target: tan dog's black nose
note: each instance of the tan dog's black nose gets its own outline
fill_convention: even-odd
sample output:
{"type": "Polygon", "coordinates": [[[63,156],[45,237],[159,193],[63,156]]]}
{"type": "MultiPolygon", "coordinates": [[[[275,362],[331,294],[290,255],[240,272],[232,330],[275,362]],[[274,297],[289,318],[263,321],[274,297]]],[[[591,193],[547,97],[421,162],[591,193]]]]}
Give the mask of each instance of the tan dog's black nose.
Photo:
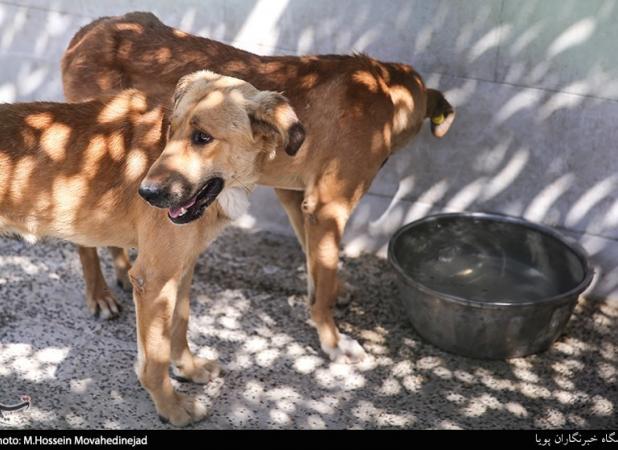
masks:
{"type": "Polygon", "coordinates": [[[143,182],[140,185],[138,192],[140,196],[153,206],[161,208],[165,208],[169,206],[169,196],[167,190],[159,184],[154,184],[143,182]]]}

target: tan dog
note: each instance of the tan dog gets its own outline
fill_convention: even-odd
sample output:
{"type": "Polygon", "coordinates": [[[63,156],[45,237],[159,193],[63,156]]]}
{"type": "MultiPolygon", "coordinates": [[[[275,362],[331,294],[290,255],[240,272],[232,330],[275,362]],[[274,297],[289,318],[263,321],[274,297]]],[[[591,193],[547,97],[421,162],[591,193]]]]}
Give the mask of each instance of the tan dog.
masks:
{"type": "MultiPolygon", "coordinates": [[[[193,36],[166,26],[150,13],[131,13],[121,17],[102,18],[86,26],[75,35],[63,57],[62,69],[65,94],[68,100],[82,100],[125,87],[136,87],[157,95],[170,96],[177,79],[190,71],[206,68],[247,80],[259,88],[283,92],[289,99],[307,130],[306,151],[291,163],[284,157],[276,157],[261,175],[259,183],[274,187],[306,254],[312,317],[318,331],[322,349],[331,357],[357,361],[365,355],[362,347],[352,339],[338,332],[332,312],[339,290],[337,271],[340,241],[350,214],[387,158],[418,133],[425,118],[431,118],[431,130],[436,137],[443,137],[454,119],[454,110],[439,91],[426,88],[421,78],[410,66],[377,61],[363,55],[350,56],[264,57],[245,52],[218,42],[193,36]]],[[[80,249],[85,261],[84,271],[91,287],[92,301],[105,311],[110,310],[108,292],[101,274],[95,249],[80,249]]]]}
{"type": "Polygon", "coordinates": [[[186,336],[189,313],[189,290],[195,262],[198,256],[227,223],[241,215],[248,205],[248,189],[257,181],[259,174],[281,149],[293,155],[302,141],[291,141],[289,131],[302,129],[290,105],[279,93],[259,91],[244,81],[203,71],[181,78],[175,93],[174,109],[168,120],[165,108],[150,103],[140,91],[128,90],[108,98],[78,104],[40,103],[0,105],[0,231],[20,234],[31,240],[48,235],[87,246],[137,247],[139,254],[130,272],[137,317],[138,362],[136,369],[140,381],[151,396],[161,417],[177,425],[185,425],[204,416],[204,408],[174,391],[167,371],[171,361],[175,375],[199,383],[206,383],[217,369],[216,362],[195,357],[189,349],[186,336]]]}

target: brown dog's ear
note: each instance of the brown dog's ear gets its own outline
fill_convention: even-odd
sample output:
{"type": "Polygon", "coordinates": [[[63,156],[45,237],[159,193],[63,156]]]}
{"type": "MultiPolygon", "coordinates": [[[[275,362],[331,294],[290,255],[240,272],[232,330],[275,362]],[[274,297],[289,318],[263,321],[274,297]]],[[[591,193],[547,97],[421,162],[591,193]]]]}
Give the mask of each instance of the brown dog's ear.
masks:
{"type": "Polygon", "coordinates": [[[431,131],[435,137],[440,138],[446,134],[450,127],[455,117],[455,111],[451,104],[447,101],[441,92],[433,89],[427,89],[427,111],[425,117],[430,118],[431,122],[431,131]]]}
{"type": "Polygon", "coordinates": [[[281,148],[285,149],[286,153],[291,156],[297,153],[305,139],[305,130],[288,101],[283,95],[269,91],[260,91],[253,99],[254,103],[250,108],[249,114],[254,138],[261,138],[271,145],[274,150],[281,148]]]}

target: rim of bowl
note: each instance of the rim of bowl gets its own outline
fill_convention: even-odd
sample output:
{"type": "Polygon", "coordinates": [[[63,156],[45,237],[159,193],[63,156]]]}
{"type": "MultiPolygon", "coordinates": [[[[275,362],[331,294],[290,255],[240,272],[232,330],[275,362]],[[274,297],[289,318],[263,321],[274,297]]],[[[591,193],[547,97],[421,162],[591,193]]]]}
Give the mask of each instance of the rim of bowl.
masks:
{"type": "Polygon", "coordinates": [[[403,226],[396,231],[388,242],[388,259],[391,265],[407,283],[427,294],[460,304],[484,308],[511,306],[525,307],[565,301],[571,297],[580,295],[591,283],[594,275],[594,271],[591,266],[585,250],[579,243],[566,239],[561,233],[550,227],[542,225],[517,217],[494,213],[472,212],[457,212],[453,213],[438,213],[417,220],[403,226]],[[479,300],[470,299],[438,291],[427,286],[414,279],[404,271],[395,256],[394,246],[396,242],[402,234],[419,225],[450,217],[451,218],[477,219],[507,223],[524,227],[542,233],[555,239],[575,254],[581,264],[584,275],[582,280],[573,288],[563,293],[538,300],[525,302],[505,300],[484,302],[479,300]]]}

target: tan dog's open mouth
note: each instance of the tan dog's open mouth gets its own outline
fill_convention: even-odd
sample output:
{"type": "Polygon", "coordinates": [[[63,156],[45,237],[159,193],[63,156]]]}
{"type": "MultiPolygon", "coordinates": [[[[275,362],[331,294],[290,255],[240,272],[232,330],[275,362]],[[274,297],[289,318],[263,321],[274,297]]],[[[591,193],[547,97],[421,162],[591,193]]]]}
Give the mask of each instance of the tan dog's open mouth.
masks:
{"type": "Polygon", "coordinates": [[[176,224],[185,224],[193,221],[201,217],[205,209],[212,204],[217,197],[222,192],[224,185],[224,180],[219,177],[215,177],[208,180],[198,192],[187,201],[177,206],[168,208],[168,216],[171,221],[176,224]]]}

